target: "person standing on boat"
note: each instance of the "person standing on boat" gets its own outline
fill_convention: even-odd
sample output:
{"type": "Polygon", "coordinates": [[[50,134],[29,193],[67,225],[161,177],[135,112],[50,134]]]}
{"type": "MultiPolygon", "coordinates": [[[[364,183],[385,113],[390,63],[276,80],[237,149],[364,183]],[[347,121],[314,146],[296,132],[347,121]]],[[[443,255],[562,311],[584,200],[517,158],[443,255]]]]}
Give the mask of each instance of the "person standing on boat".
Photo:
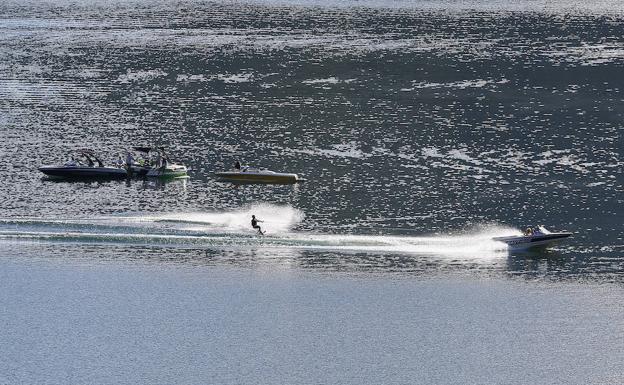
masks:
{"type": "Polygon", "coordinates": [[[262,220],[256,219],[255,215],[252,215],[251,224],[254,229],[257,229],[259,234],[263,235],[264,233],[261,229],[261,228],[258,224],[258,222],[263,222],[262,220]]]}
{"type": "Polygon", "coordinates": [[[127,176],[130,177],[132,176],[134,169],[133,171],[133,166],[135,162],[134,158],[131,152],[128,151],[126,155],[125,165],[126,169],[127,176]]]}
{"type": "Polygon", "coordinates": [[[241,164],[239,160],[238,159],[235,163],[234,168],[239,171],[240,171],[241,167],[241,164]]]}

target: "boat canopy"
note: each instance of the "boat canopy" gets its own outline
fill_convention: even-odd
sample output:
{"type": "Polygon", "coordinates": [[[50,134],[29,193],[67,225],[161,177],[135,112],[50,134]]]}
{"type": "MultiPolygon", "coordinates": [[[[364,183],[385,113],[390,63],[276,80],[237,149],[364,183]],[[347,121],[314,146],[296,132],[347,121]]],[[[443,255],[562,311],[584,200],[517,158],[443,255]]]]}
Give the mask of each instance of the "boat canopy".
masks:
{"type": "Polygon", "coordinates": [[[162,155],[166,155],[165,148],[166,147],[160,146],[136,146],[131,148],[134,148],[132,149],[139,152],[148,153],[155,151],[162,153],[162,155]]]}
{"type": "Polygon", "coordinates": [[[137,146],[132,148],[136,151],[147,153],[149,153],[151,150],[152,152],[153,147],[143,146],[137,146]]]}

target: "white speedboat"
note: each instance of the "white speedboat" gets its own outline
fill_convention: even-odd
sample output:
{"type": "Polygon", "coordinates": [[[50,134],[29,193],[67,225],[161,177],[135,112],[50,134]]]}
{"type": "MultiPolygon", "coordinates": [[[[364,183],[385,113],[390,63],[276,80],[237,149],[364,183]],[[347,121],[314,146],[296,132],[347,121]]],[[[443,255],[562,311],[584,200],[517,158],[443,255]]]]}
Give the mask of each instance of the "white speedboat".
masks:
{"type": "Polygon", "coordinates": [[[522,235],[512,236],[494,237],[493,240],[505,243],[512,249],[526,249],[540,247],[545,247],[569,237],[573,234],[569,232],[550,232],[545,227],[540,225],[541,226],[530,227],[525,230],[522,235]]]}
{"type": "Polygon", "coordinates": [[[149,177],[158,178],[178,178],[187,176],[187,167],[183,165],[166,163],[158,167],[154,167],[148,170],[145,176],[149,177]]]}
{"type": "Polygon", "coordinates": [[[184,165],[172,163],[168,156],[165,152],[164,147],[152,148],[154,147],[135,147],[132,149],[143,154],[141,158],[137,160],[132,157],[127,158],[126,163],[132,175],[149,177],[154,178],[176,178],[188,176],[187,175],[188,168],[184,165]]]}
{"type": "Polygon", "coordinates": [[[237,183],[261,183],[284,184],[292,184],[304,181],[304,179],[300,178],[297,174],[291,173],[281,173],[268,170],[249,167],[244,167],[240,169],[233,169],[228,171],[218,172],[215,174],[219,179],[237,183]]]}
{"type": "Polygon", "coordinates": [[[122,179],[128,176],[127,170],[120,165],[116,166],[113,165],[107,166],[96,156],[92,150],[85,149],[77,151],[78,159],[73,159],[62,165],[40,166],[39,171],[53,178],[76,179],[122,179]]]}

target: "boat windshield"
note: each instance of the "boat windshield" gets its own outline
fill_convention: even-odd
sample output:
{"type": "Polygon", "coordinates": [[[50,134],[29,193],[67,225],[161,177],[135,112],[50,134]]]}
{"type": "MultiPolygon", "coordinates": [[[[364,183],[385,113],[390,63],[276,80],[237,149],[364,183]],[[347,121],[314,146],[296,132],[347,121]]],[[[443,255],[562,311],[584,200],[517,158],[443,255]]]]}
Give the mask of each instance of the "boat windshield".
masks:
{"type": "Polygon", "coordinates": [[[240,172],[250,173],[259,174],[274,174],[275,172],[265,169],[261,168],[257,168],[245,166],[245,167],[242,168],[240,172]]]}
{"type": "Polygon", "coordinates": [[[551,232],[547,230],[544,226],[538,224],[536,232],[538,232],[542,234],[550,234],[551,232]]]}

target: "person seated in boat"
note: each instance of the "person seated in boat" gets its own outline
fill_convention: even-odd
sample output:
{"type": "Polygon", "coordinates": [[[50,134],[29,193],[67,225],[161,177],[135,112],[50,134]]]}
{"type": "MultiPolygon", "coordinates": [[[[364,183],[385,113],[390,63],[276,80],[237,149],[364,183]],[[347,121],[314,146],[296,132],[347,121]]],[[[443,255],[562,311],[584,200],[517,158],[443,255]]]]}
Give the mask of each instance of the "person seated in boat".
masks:
{"type": "Polygon", "coordinates": [[[254,229],[257,229],[259,234],[264,234],[261,228],[258,224],[258,222],[263,222],[263,221],[256,218],[255,215],[252,215],[251,224],[254,229]]]}
{"type": "Polygon", "coordinates": [[[73,156],[71,156],[70,160],[65,163],[64,166],[69,167],[73,167],[78,165],[76,164],[78,164],[73,156]]]}
{"type": "Polygon", "coordinates": [[[534,232],[532,228],[531,227],[527,227],[527,229],[525,230],[523,235],[526,236],[532,236],[534,232]]]}
{"type": "Polygon", "coordinates": [[[234,168],[239,171],[241,170],[241,164],[239,160],[238,159],[235,163],[234,168]]]}
{"type": "Polygon", "coordinates": [[[118,154],[118,158],[115,163],[115,167],[119,168],[123,168],[125,164],[125,163],[121,154],[118,154]]]}

